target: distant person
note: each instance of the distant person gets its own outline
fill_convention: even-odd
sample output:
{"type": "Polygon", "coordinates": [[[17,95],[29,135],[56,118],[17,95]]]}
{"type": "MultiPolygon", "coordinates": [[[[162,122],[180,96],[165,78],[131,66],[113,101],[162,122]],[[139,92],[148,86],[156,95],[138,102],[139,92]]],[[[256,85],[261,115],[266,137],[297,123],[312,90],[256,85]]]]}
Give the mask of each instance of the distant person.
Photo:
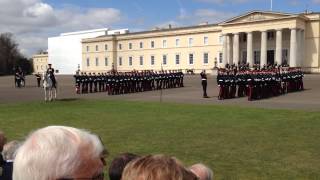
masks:
{"type": "Polygon", "coordinates": [[[190,171],[194,173],[199,179],[200,180],[213,180],[213,174],[212,170],[203,164],[199,163],[197,164],[195,164],[190,167],[189,166],[190,171]]]}
{"type": "Polygon", "coordinates": [[[200,73],[202,85],[203,91],[203,98],[209,98],[207,95],[207,78],[206,71],[204,70],[200,73]]]}
{"type": "Polygon", "coordinates": [[[29,135],[24,143],[20,147],[17,152],[14,163],[13,174],[13,180],[41,180],[76,179],[89,179],[104,180],[104,175],[105,157],[107,152],[98,136],[87,131],[70,127],[60,126],[50,126],[35,131],[29,135]]]}
{"type": "Polygon", "coordinates": [[[52,82],[53,87],[56,88],[57,88],[56,85],[55,71],[53,67],[52,69],[52,64],[48,64],[48,68],[46,72],[49,76],[52,82]]]}
{"type": "Polygon", "coordinates": [[[40,73],[36,73],[38,74],[35,74],[37,82],[37,87],[40,87],[41,77],[40,73]]]}
{"type": "Polygon", "coordinates": [[[122,175],[123,171],[127,164],[133,160],[138,158],[139,156],[134,154],[128,153],[123,153],[116,157],[111,163],[109,169],[109,179],[112,180],[121,180],[122,175]]]}
{"type": "Polygon", "coordinates": [[[132,161],[126,166],[122,175],[122,180],[196,180],[197,178],[195,174],[185,168],[184,167],[181,162],[180,162],[175,158],[170,157],[162,155],[149,155],[137,159],[132,161]]]}
{"type": "Polygon", "coordinates": [[[16,150],[17,150],[19,146],[19,142],[17,141],[12,141],[4,145],[2,155],[3,153],[4,163],[3,168],[2,175],[0,175],[0,179],[3,180],[12,180],[13,164],[16,150]]]}

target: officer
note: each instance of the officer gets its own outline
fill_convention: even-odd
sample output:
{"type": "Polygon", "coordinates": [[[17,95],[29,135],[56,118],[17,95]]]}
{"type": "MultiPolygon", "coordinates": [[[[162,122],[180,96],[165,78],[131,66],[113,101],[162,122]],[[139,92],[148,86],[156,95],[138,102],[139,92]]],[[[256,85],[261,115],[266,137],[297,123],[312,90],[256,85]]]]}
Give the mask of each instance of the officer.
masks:
{"type": "Polygon", "coordinates": [[[56,87],[56,81],[54,68],[52,68],[52,64],[48,64],[48,68],[46,72],[48,72],[46,73],[50,75],[49,76],[52,81],[52,85],[55,89],[56,87]]]}
{"type": "Polygon", "coordinates": [[[40,73],[36,73],[38,74],[35,74],[37,82],[37,87],[40,87],[41,77],[40,73]]]}
{"type": "Polygon", "coordinates": [[[207,95],[207,77],[206,72],[207,71],[203,70],[200,75],[201,76],[201,80],[203,91],[203,98],[209,98],[207,95]]]}

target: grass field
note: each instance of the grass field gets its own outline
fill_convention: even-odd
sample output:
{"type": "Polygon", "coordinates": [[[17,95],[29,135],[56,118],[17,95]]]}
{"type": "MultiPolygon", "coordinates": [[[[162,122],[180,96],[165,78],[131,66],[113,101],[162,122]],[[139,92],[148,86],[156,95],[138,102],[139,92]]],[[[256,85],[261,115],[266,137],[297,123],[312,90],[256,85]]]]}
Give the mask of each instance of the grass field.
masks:
{"type": "Polygon", "coordinates": [[[78,100],[76,101],[63,101],[45,104],[36,102],[23,104],[0,105],[0,129],[4,131],[10,140],[17,139],[22,139],[32,130],[49,125],[64,125],[87,129],[101,136],[110,153],[109,163],[116,154],[123,152],[131,152],[143,155],[161,153],[177,157],[187,165],[202,162],[210,166],[214,171],[216,179],[320,179],[320,112],[310,112],[283,110],[270,110],[224,106],[147,103],[142,102],[78,100]]]}

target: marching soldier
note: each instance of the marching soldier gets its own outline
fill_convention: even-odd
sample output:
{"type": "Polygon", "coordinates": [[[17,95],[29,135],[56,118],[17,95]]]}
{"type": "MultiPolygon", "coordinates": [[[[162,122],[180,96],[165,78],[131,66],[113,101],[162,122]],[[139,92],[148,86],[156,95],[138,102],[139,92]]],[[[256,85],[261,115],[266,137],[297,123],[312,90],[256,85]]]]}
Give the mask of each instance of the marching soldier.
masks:
{"type": "Polygon", "coordinates": [[[201,77],[202,86],[203,90],[203,98],[209,98],[207,95],[207,76],[205,70],[203,70],[200,75],[201,77]]]}

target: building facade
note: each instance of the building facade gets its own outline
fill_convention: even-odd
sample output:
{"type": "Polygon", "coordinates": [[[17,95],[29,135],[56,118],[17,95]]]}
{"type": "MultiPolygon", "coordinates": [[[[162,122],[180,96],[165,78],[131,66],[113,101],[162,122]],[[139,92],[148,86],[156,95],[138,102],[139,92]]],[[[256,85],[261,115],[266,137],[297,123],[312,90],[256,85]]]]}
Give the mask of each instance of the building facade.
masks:
{"type": "Polygon", "coordinates": [[[76,70],[81,69],[82,61],[82,47],[81,40],[87,38],[94,38],[99,36],[108,35],[113,35],[118,34],[127,33],[128,29],[113,30],[109,30],[107,27],[102,29],[93,29],[93,30],[73,32],[60,34],[60,36],[48,38],[48,54],[49,52],[48,62],[51,63],[57,72],[57,74],[73,74],[76,70]]]}
{"type": "Polygon", "coordinates": [[[320,47],[320,13],[289,14],[284,13],[257,11],[253,11],[243,15],[235,17],[219,24],[204,24],[196,26],[177,28],[158,29],[147,31],[114,35],[108,35],[82,40],[82,71],[89,72],[105,72],[114,69],[119,71],[146,70],[193,70],[197,73],[204,69],[208,72],[214,72],[214,67],[223,67],[227,64],[249,63],[251,67],[255,64],[260,64],[260,66],[271,64],[288,64],[292,67],[303,67],[305,71],[316,72],[320,72],[319,64],[320,60],[319,45],[320,47]]]}
{"type": "Polygon", "coordinates": [[[43,74],[41,73],[45,72],[48,66],[48,53],[46,52],[45,52],[35,55],[32,57],[33,61],[33,69],[35,74],[38,73],[43,74]]]}

